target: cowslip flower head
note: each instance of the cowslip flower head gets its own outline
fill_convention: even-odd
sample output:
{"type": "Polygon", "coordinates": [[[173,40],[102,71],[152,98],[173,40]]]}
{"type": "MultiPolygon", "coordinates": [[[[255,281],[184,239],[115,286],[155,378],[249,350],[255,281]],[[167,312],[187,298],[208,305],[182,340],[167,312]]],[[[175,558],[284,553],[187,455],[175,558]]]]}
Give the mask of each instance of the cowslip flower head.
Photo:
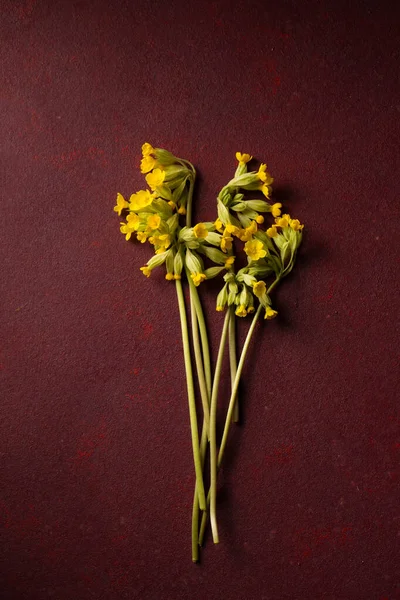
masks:
{"type": "Polygon", "coordinates": [[[141,267],[140,269],[142,272],[146,277],[150,277],[151,273],[151,269],[147,266],[143,266],[145,267],[141,267]]]}
{"type": "Polygon", "coordinates": [[[159,228],[161,221],[161,217],[157,214],[153,214],[155,215],[150,215],[147,219],[147,226],[148,230],[156,230],[159,228]]]}
{"type": "Polygon", "coordinates": [[[207,276],[203,273],[191,273],[191,275],[190,276],[195,286],[198,287],[203,281],[207,279],[207,276]]]}
{"type": "Polygon", "coordinates": [[[117,194],[116,205],[114,208],[114,210],[120,217],[123,210],[128,208],[129,204],[120,193],[117,194]]]}
{"type": "Polygon", "coordinates": [[[142,158],[140,165],[140,169],[143,174],[147,173],[151,171],[156,167],[157,163],[156,159],[152,156],[151,155],[147,155],[142,158]]]}
{"type": "Polygon", "coordinates": [[[282,217],[278,218],[275,219],[275,222],[278,227],[282,227],[283,228],[288,227],[290,216],[288,220],[287,216],[289,215],[283,215],[282,217]]]}
{"type": "Polygon", "coordinates": [[[157,187],[162,185],[164,181],[165,177],[165,171],[158,168],[155,168],[152,172],[148,173],[145,178],[148,185],[149,185],[150,189],[154,191],[157,187]]]}
{"type": "Polygon", "coordinates": [[[244,317],[247,316],[247,311],[244,305],[241,305],[236,309],[235,314],[240,317],[244,317]]]}
{"type": "Polygon", "coordinates": [[[148,155],[154,154],[155,150],[152,145],[146,142],[142,146],[142,153],[143,157],[150,156],[148,155]]]}
{"type": "Polygon", "coordinates": [[[131,195],[129,205],[130,210],[138,211],[151,205],[155,196],[148,190],[141,190],[131,195]]]}
{"type": "Polygon", "coordinates": [[[206,227],[203,223],[197,223],[193,228],[193,232],[196,238],[201,239],[206,239],[208,235],[208,231],[206,227]]]}
{"type": "Polygon", "coordinates": [[[134,213],[132,213],[127,216],[127,222],[125,223],[121,223],[120,231],[124,234],[125,234],[125,238],[128,242],[131,237],[132,233],[138,229],[140,224],[140,217],[134,213]]]}
{"type": "Polygon", "coordinates": [[[282,205],[281,203],[276,203],[272,205],[271,210],[272,216],[276,218],[281,216],[281,209],[282,205]]]}
{"type": "Polygon", "coordinates": [[[236,159],[238,160],[239,164],[244,165],[248,163],[252,158],[252,157],[250,154],[246,153],[236,152],[236,159]]]}
{"type": "Polygon", "coordinates": [[[268,237],[273,238],[277,236],[278,234],[277,227],[276,225],[272,225],[271,227],[266,230],[266,233],[268,237]]]}
{"type": "Polygon", "coordinates": [[[297,219],[290,219],[289,222],[290,227],[295,231],[301,231],[304,227],[304,225],[300,223],[301,222],[297,219]]]}
{"type": "Polygon", "coordinates": [[[257,224],[255,220],[253,220],[249,226],[244,229],[240,231],[238,236],[241,241],[247,242],[251,240],[253,235],[253,234],[257,232],[257,224]]]}
{"type": "Polygon", "coordinates": [[[262,242],[256,239],[252,239],[247,242],[244,247],[244,250],[249,258],[254,261],[256,261],[266,256],[267,253],[263,246],[262,242]]]}
{"type": "Polygon", "coordinates": [[[224,226],[222,222],[219,218],[217,218],[214,223],[215,227],[217,231],[222,232],[224,230],[224,226]]]}
{"type": "Polygon", "coordinates": [[[221,250],[225,253],[230,250],[232,249],[232,245],[233,239],[232,237],[223,235],[221,238],[221,242],[220,244],[221,250]]]}
{"type": "Polygon", "coordinates": [[[277,316],[278,312],[274,310],[269,306],[267,306],[264,318],[268,320],[272,320],[273,319],[277,316]]]}
{"type": "MultiPolygon", "coordinates": [[[[271,194],[271,188],[269,184],[261,182],[260,186],[259,187],[260,191],[263,193],[266,198],[269,198],[271,194]]],[[[272,177],[271,180],[273,181],[272,177]]]]}
{"type": "Polygon", "coordinates": [[[258,281],[253,284],[253,293],[259,298],[260,298],[266,294],[266,285],[264,281],[258,281]]]}

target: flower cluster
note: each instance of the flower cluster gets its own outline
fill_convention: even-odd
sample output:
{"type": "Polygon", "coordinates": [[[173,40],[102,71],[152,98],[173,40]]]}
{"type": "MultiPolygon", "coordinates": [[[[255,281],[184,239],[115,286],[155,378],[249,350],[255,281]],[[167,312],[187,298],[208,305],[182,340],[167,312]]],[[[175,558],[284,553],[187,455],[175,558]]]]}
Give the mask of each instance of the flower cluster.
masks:
{"type": "Polygon", "coordinates": [[[278,313],[272,306],[271,291],[292,271],[302,238],[303,224],[288,214],[282,214],[282,203],[271,201],[273,179],[263,162],[256,171],[248,171],[248,164],[252,159],[251,154],[236,152],[238,163],[233,178],[222,188],[217,197],[217,212],[215,221],[192,224],[191,216],[193,192],[196,173],[192,163],[146,142],[142,148],[141,171],[146,181],[146,188],[133,193],[128,200],[118,193],[114,211],[125,219],[120,224],[120,230],[128,241],[134,238],[153,247],[154,254],[140,270],[148,278],[156,267],[166,266],[166,279],[175,282],[181,325],[196,483],[192,516],[192,560],[197,562],[207,521],[209,517],[214,543],[219,542],[217,522],[217,476],[224,452],[231,423],[239,420],[238,389],[246,355],[257,320],[262,312],[267,320],[275,318],[278,313]],[[214,372],[212,372],[207,330],[198,290],[203,281],[222,275],[223,285],[216,299],[216,311],[226,313],[214,372]],[[231,393],[222,436],[218,450],[217,433],[217,404],[224,352],[228,344],[231,376],[231,393]],[[239,362],[236,358],[235,316],[243,317],[255,313],[242,348],[239,362]],[[187,321],[185,299],[181,280],[182,274],[186,274],[190,289],[190,311],[192,330],[191,343],[187,321]],[[200,435],[197,417],[199,410],[193,376],[192,350],[194,354],[198,385],[203,413],[203,424],[200,435]],[[209,456],[209,495],[205,493],[204,476],[205,457],[209,456]],[[236,271],[236,256],[239,252],[248,264],[236,271]]]}
{"type": "Polygon", "coordinates": [[[268,294],[265,279],[273,274],[278,280],[287,275],[293,267],[297,250],[301,242],[303,225],[296,219],[292,219],[288,214],[281,215],[281,203],[271,203],[261,199],[246,199],[245,194],[249,191],[260,190],[269,200],[273,179],[267,170],[266,164],[262,163],[257,172],[247,172],[247,163],[253,158],[249,155],[238,152],[236,156],[238,164],[234,178],[222,189],[217,198],[218,217],[214,226],[222,234],[221,247],[222,252],[232,251],[234,238],[244,243],[243,249],[247,257],[248,265],[236,273],[230,272],[224,276],[225,283],[217,298],[217,311],[221,311],[227,306],[236,306],[235,315],[242,317],[254,312],[255,298],[265,309],[265,319],[273,319],[278,313],[271,308],[271,300],[268,294]],[[275,220],[265,231],[260,227],[266,222],[262,213],[270,213],[275,220]]]}
{"type": "Polygon", "coordinates": [[[149,277],[153,269],[166,264],[166,280],[175,280],[181,278],[182,269],[186,266],[196,287],[203,281],[214,277],[232,266],[234,259],[229,252],[230,248],[226,231],[222,233],[218,231],[215,223],[198,223],[194,227],[180,226],[179,217],[186,215],[186,208],[194,179],[194,170],[191,164],[176,157],[166,150],[152,147],[149,143],[145,143],[142,148],[141,172],[145,175],[146,182],[150,189],[141,190],[131,195],[128,202],[119,192],[114,210],[120,217],[122,212],[126,213],[126,221],[120,223],[120,229],[128,242],[134,234],[141,243],[149,242],[154,248],[154,255],[141,270],[145,276],[149,277]],[[202,254],[217,266],[205,269],[202,254]]]}

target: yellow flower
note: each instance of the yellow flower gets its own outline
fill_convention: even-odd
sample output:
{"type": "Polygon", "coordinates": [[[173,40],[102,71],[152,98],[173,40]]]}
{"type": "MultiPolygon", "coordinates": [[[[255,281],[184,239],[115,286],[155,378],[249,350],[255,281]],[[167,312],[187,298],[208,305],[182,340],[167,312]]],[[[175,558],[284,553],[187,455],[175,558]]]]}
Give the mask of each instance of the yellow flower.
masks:
{"type": "Polygon", "coordinates": [[[154,191],[157,187],[162,185],[164,181],[165,177],[165,171],[162,170],[158,168],[155,168],[152,172],[147,174],[145,178],[147,183],[151,189],[152,190],[154,191]]]}
{"type": "Polygon", "coordinates": [[[264,222],[264,217],[262,215],[258,215],[255,219],[255,221],[259,224],[265,223],[264,222]]]}
{"type": "Polygon", "coordinates": [[[273,183],[273,179],[271,176],[267,171],[267,165],[265,164],[261,164],[258,171],[257,175],[260,180],[264,185],[268,186],[273,183]]]}
{"type": "Polygon", "coordinates": [[[288,220],[286,215],[283,215],[283,217],[277,218],[275,220],[276,225],[279,227],[288,227],[289,224],[289,220],[288,220]]]}
{"type": "Polygon", "coordinates": [[[231,237],[222,236],[220,246],[222,251],[226,253],[227,251],[232,249],[232,244],[233,238],[231,237]]]}
{"type": "Polygon", "coordinates": [[[272,238],[277,236],[278,234],[277,228],[276,225],[272,225],[271,227],[266,230],[266,233],[268,237],[272,238]]]}
{"type": "Polygon", "coordinates": [[[156,230],[159,228],[161,221],[161,217],[157,214],[156,214],[149,216],[147,219],[147,228],[150,230],[156,230]]]}
{"type": "Polygon", "coordinates": [[[226,237],[230,237],[226,234],[232,234],[235,236],[237,236],[239,232],[240,231],[238,227],[229,223],[228,223],[223,234],[226,237]]]}
{"type": "Polygon", "coordinates": [[[168,205],[174,210],[176,209],[176,205],[175,202],[171,201],[168,201],[168,205]]]}
{"type": "Polygon", "coordinates": [[[222,232],[224,227],[222,222],[218,217],[214,223],[215,227],[216,227],[217,231],[222,232]]]}
{"type": "Polygon", "coordinates": [[[280,203],[276,203],[272,205],[271,210],[273,217],[279,217],[281,214],[281,210],[282,204],[280,203]]]}
{"type": "Polygon", "coordinates": [[[224,307],[222,306],[217,306],[216,309],[216,311],[220,312],[224,311],[224,307]]]}
{"type": "Polygon", "coordinates": [[[174,277],[175,280],[179,280],[181,279],[181,275],[179,274],[175,274],[174,277]]]}
{"type": "Polygon", "coordinates": [[[301,231],[304,227],[304,225],[300,223],[301,222],[297,219],[290,219],[289,224],[291,228],[295,231],[301,231]]]}
{"type": "Polygon", "coordinates": [[[182,215],[185,215],[186,214],[186,210],[185,207],[181,206],[178,210],[177,212],[182,215]]]}
{"type": "Polygon", "coordinates": [[[114,206],[114,210],[120,217],[122,210],[127,209],[129,205],[128,203],[120,193],[118,193],[117,196],[116,203],[117,203],[115,207],[114,206]]]}
{"type": "Polygon", "coordinates": [[[129,208],[132,210],[137,211],[151,205],[151,204],[155,196],[148,190],[141,190],[136,193],[131,195],[130,199],[129,208]]]}
{"type": "Polygon", "coordinates": [[[207,277],[206,276],[204,273],[191,273],[191,277],[196,287],[200,285],[207,277]]]}
{"type": "Polygon", "coordinates": [[[137,230],[140,224],[140,217],[133,213],[127,216],[127,222],[125,223],[121,223],[120,231],[124,234],[125,234],[125,239],[128,241],[131,237],[132,233],[136,230],[137,230]]]}
{"type": "Polygon", "coordinates": [[[253,284],[253,293],[259,298],[265,295],[266,293],[266,285],[264,281],[258,281],[253,284]]]}
{"type": "Polygon", "coordinates": [[[202,223],[197,223],[193,228],[193,232],[196,238],[202,239],[206,239],[208,235],[208,231],[204,224],[202,223]]]}
{"type": "Polygon", "coordinates": [[[149,155],[154,153],[155,150],[154,149],[151,144],[147,143],[144,143],[142,147],[142,151],[143,157],[149,156],[149,155]]]}
{"type": "Polygon", "coordinates": [[[245,153],[243,154],[239,152],[236,152],[236,159],[238,160],[239,164],[243,165],[249,162],[252,158],[253,157],[249,154],[245,153]]]}
{"type": "Polygon", "coordinates": [[[266,256],[267,253],[263,246],[262,242],[256,239],[251,240],[246,242],[245,247],[244,245],[244,250],[251,260],[256,261],[266,256]]]}
{"type": "Polygon", "coordinates": [[[269,184],[265,183],[262,183],[259,188],[266,198],[269,198],[271,193],[271,189],[269,184]]]}
{"type": "Polygon", "coordinates": [[[241,241],[247,242],[247,241],[251,240],[252,237],[255,232],[256,234],[257,228],[257,224],[255,220],[253,220],[249,226],[241,231],[239,234],[239,239],[240,237],[241,241]]]}
{"type": "Polygon", "coordinates": [[[137,238],[141,243],[145,243],[146,242],[149,235],[149,233],[147,232],[138,232],[137,234],[137,238]]]}
{"type": "Polygon", "coordinates": [[[156,254],[159,254],[163,252],[169,247],[171,243],[171,239],[169,234],[160,234],[162,235],[153,236],[149,238],[149,242],[155,246],[157,246],[156,254]]]}
{"type": "Polygon", "coordinates": [[[277,316],[278,312],[272,309],[270,308],[272,307],[267,306],[265,313],[265,317],[264,318],[268,320],[274,319],[277,316]]]}
{"type": "Polygon", "coordinates": [[[235,314],[240,317],[244,317],[248,314],[247,313],[246,309],[244,305],[241,305],[236,309],[235,314]]]}
{"type": "Polygon", "coordinates": [[[150,277],[151,273],[151,269],[149,267],[145,266],[143,267],[140,268],[140,269],[146,277],[150,277]]]}
{"type": "Polygon", "coordinates": [[[232,266],[235,260],[235,257],[233,256],[231,256],[227,258],[224,264],[225,268],[228,269],[232,266]]]}
{"type": "Polygon", "coordinates": [[[171,281],[175,279],[175,277],[173,273],[168,273],[165,275],[165,279],[168,280],[170,280],[171,281]]]}
{"type": "Polygon", "coordinates": [[[157,163],[156,159],[150,155],[148,155],[143,157],[141,161],[140,166],[141,173],[148,173],[148,172],[153,170],[155,167],[157,163]]]}

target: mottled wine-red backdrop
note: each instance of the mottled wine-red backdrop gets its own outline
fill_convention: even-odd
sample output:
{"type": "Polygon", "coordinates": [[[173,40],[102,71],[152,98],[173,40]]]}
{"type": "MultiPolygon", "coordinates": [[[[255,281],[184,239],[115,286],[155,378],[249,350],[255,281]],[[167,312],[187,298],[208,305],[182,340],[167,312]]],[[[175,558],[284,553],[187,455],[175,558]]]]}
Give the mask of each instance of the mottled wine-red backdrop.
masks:
{"type": "MultiPolygon", "coordinates": [[[[391,600],[400,598],[399,552],[400,540],[400,416],[397,390],[399,378],[399,218],[397,154],[399,130],[397,3],[388,1],[231,1],[3,0],[1,8],[1,193],[1,286],[2,290],[0,556],[1,600],[219,600],[391,600]],[[144,140],[192,160],[199,172],[195,216],[201,220],[214,219],[216,193],[232,177],[237,149],[266,161],[275,179],[275,198],[307,225],[296,269],[274,296],[280,318],[259,325],[241,386],[242,422],[230,436],[226,462],[220,474],[219,514],[221,543],[214,547],[209,535],[199,566],[191,563],[190,534],[193,472],[179,324],[174,286],[156,272],[148,281],[138,270],[150,256],[148,246],[124,242],[113,208],[117,191],[127,195],[144,186],[138,166],[144,140]]],[[[201,287],[213,340],[213,358],[223,319],[214,309],[216,285],[201,287]]],[[[219,423],[229,394],[228,372],[225,367],[219,423]]],[[[241,341],[249,323],[240,322],[241,341]]]]}

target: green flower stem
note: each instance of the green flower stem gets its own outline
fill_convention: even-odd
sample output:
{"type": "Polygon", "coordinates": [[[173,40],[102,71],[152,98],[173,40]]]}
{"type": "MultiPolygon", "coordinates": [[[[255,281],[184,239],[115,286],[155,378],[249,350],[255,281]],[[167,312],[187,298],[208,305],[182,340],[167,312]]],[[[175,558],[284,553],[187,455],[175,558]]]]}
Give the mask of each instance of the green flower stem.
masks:
{"type": "MultiPolygon", "coordinates": [[[[193,562],[198,562],[199,558],[199,499],[197,485],[197,481],[196,483],[193,500],[192,519],[192,558],[193,562]]],[[[200,455],[202,467],[204,467],[204,463],[206,454],[208,441],[208,437],[204,421],[203,422],[203,426],[200,445],[200,455]]]]}
{"type": "MultiPolygon", "coordinates": [[[[231,390],[233,387],[236,376],[237,370],[236,342],[236,321],[234,313],[234,306],[231,306],[229,310],[231,310],[231,315],[229,327],[229,354],[230,362],[231,384],[231,390]]],[[[239,420],[239,412],[238,395],[236,395],[232,420],[237,423],[239,420]]]]}
{"type": "Polygon", "coordinates": [[[204,372],[199,335],[198,318],[192,293],[190,300],[191,314],[193,347],[194,349],[195,361],[197,372],[204,417],[204,425],[206,429],[207,437],[209,438],[210,419],[209,406],[209,399],[204,372]]]}
{"type": "Polygon", "coordinates": [[[200,508],[204,510],[206,506],[204,486],[201,460],[200,456],[199,439],[196,410],[194,385],[190,351],[189,338],[184,298],[181,280],[176,280],[176,288],[180,315],[184,356],[187,383],[189,410],[191,431],[194,462],[196,477],[196,484],[198,489],[199,503],[200,508]]]}
{"type": "MultiPolygon", "coordinates": [[[[220,468],[225,449],[231,423],[231,421],[235,404],[235,400],[246,356],[255,327],[263,307],[260,304],[255,314],[244,343],[240,358],[234,383],[232,387],[230,400],[226,417],[223,435],[218,455],[217,466],[218,470],[220,468]]],[[[208,516],[208,512],[204,510],[200,527],[199,540],[199,545],[202,545],[208,516]]],[[[275,280],[267,290],[268,295],[276,286],[279,282],[281,277],[277,276],[275,280]]],[[[207,496],[207,506],[211,501],[211,487],[207,496]]],[[[210,427],[212,427],[212,423],[210,419],[210,427]]]]}
{"type": "Polygon", "coordinates": [[[201,304],[197,288],[194,284],[188,272],[187,277],[189,281],[191,294],[196,310],[202,347],[203,363],[208,399],[211,395],[212,383],[211,364],[209,346],[207,329],[201,304]]]}
{"type": "Polygon", "coordinates": [[[210,519],[214,544],[219,542],[216,512],[217,480],[217,461],[218,457],[217,452],[216,429],[217,404],[219,384],[224,353],[231,314],[231,311],[227,311],[225,318],[217,359],[213,384],[210,408],[210,519]]]}

